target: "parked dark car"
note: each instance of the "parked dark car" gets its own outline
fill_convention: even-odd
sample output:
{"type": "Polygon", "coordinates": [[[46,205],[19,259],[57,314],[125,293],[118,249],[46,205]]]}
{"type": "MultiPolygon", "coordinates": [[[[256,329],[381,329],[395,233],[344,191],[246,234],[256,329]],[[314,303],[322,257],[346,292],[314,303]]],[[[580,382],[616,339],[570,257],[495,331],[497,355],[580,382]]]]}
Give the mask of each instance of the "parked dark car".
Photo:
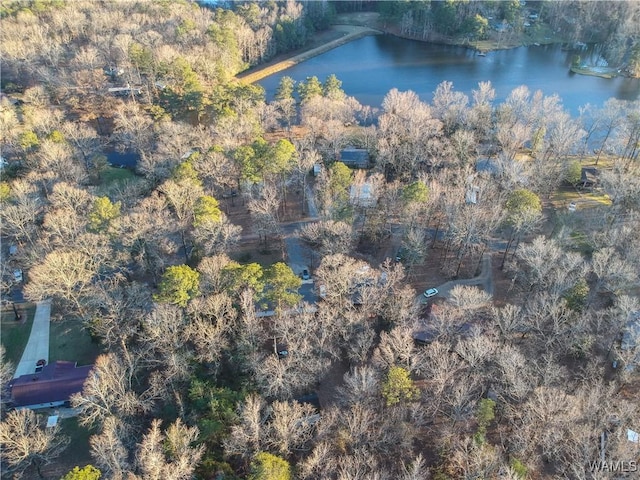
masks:
{"type": "Polygon", "coordinates": [[[425,346],[423,345],[428,345],[435,341],[438,336],[437,332],[433,330],[426,330],[422,331],[414,332],[413,336],[414,342],[418,345],[425,346]]]}

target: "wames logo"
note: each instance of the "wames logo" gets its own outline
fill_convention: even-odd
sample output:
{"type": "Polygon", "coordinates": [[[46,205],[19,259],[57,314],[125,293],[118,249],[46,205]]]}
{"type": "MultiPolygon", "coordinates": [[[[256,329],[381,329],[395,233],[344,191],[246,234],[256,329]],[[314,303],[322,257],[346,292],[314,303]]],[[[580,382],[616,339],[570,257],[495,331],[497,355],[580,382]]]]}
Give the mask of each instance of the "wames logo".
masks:
{"type": "Polygon", "coordinates": [[[589,469],[592,472],[624,473],[637,472],[638,470],[638,465],[636,461],[594,461],[588,463],[589,469]]]}

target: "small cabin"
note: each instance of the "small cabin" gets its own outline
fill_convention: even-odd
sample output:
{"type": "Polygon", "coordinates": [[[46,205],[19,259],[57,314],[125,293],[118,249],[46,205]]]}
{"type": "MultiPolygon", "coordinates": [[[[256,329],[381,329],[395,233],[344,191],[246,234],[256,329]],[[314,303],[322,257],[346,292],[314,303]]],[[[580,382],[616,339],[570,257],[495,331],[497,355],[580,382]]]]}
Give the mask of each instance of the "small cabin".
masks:
{"type": "Polygon", "coordinates": [[[583,188],[596,186],[598,182],[599,170],[594,167],[582,167],[581,172],[581,178],[580,182],[583,188]]]}

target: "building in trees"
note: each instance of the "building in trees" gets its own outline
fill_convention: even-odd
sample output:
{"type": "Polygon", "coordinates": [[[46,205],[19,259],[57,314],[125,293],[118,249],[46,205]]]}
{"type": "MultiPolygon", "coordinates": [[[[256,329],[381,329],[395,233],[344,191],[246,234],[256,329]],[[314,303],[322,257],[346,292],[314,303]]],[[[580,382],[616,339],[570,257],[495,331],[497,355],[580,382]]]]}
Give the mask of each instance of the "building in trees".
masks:
{"type": "Polygon", "coordinates": [[[8,384],[11,391],[11,403],[16,407],[34,409],[54,407],[62,405],[69,401],[71,395],[82,392],[83,386],[94,365],[82,366],[78,367],[75,362],[63,361],[57,361],[43,367],[42,371],[20,376],[8,384]]]}
{"type": "Polygon", "coordinates": [[[361,149],[349,147],[342,150],[339,155],[338,161],[339,161],[352,168],[356,168],[365,169],[370,167],[370,159],[369,152],[365,149],[361,149]]]}
{"type": "Polygon", "coordinates": [[[640,363],[640,311],[630,313],[628,321],[623,332],[621,343],[621,350],[629,352],[638,352],[632,360],[630,365],[627,365],[627,369],[635,370],[635,366],[640,363]]]}

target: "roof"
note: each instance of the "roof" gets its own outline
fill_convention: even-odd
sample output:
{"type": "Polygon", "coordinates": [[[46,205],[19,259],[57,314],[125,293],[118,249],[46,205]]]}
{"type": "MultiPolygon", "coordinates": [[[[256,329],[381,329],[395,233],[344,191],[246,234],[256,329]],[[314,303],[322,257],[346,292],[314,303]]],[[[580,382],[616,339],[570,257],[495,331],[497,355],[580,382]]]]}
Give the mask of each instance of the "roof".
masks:
{"type": "Polygon", "coordinates": [[[581,182],[586,183],[596,183],[598,178],[599,172],[598,168],[592,167],[582,167],[581,172],[581,182]]]}
{"type": "Polygon", "coordinates": [[[75,362],[63,361],[57,361],[43,367],[41,372],[23,375],[15,379],[9,384],[11,391],[11,401],[15,407],[24,407],[50,403],[68,401],[72,394],[81,392],[93,365],[77,367],[75,362]]]}
{"type": "Polygon", "coordinates": [[[500,173],[500,168],[496,161],[489,158],[478,158],[476,161],[476,168],[475,166],[477,172],[484,172],[495,175],[500,173]]]}
{"type": "Polygon", "coordinates": [[[370,183],[366,182],[358,185],[351,185],[350,190],[350,202],[361,207],[374,207],[377,202],[377,198],[375,195],[374,186],[370,183]]]}
{"type": "Polygon", "coordinates": [[[340,153],[340,161],[348,166],[356,166],[361,168],[365,168],[369,167],[369,153],[366,149],[348,148],[344,148],[340,153]]]}
{"type": "Polygon", "coordinates": [[[627,350],[635,348],[640,342],[640,311],[630,313],[629,319],[623,332],[621,347],[623,350],[627,350]]]}

